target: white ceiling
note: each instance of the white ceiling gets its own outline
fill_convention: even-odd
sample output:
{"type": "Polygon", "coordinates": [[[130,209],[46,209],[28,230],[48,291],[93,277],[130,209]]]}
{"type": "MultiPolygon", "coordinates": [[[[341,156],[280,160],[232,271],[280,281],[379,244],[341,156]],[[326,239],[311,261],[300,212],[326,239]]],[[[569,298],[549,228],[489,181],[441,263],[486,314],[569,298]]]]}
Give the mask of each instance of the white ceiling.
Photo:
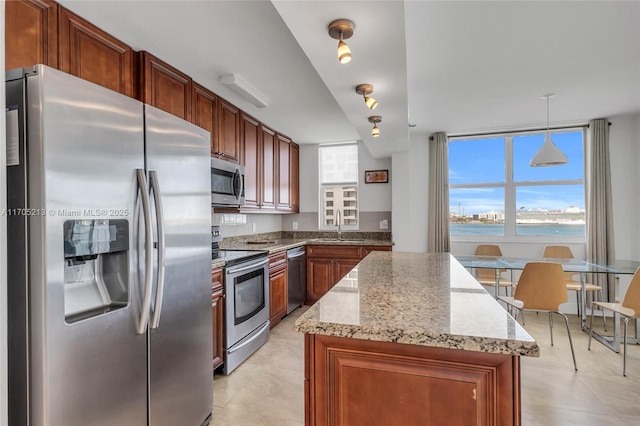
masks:
{"type": "Polygon", "coordinates": [[[149,0],[95,1],[58,0],[61,4],[138,50],[147,50],[262,121],[301,144],[363,140],[372,155],[379,158],[408,149],[410,137],[426,138],[432,132],[464,133],[545,126],[546,110],[541,94],[556,93],[550,104],[550,125],[582,123],[594,118],[640,113],[640,1],[543,2],[539,1],[490,2],[486,1],[266,1],[153,1],[149,0]],[[351,64],[339,65],[336,55],[337,41],[327,36],[327,23],[338,18],[349,18],[357,24],[352,38],[347,41],[354,56],[351,64]],[[270,107],[258,109],[218,82],[220,75],[238,73],[272,101],[270,107]],[[373,83],[379,107],[371,112],[353,89],[360,83],[373,83]],[[368,115],[382,115],[380,138],[372,139],[368,115]]]}

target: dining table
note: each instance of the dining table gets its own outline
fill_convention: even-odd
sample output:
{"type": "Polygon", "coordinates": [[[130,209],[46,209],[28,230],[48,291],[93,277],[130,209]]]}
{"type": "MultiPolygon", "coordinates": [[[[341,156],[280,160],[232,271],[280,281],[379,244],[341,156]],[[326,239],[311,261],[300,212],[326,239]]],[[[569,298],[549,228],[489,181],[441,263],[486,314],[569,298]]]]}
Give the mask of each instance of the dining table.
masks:
{"type": "MultiPolygon", "coordinates": [[[[580,276],[581,290],[581,307],[579,315],[582,330],[588,333],[593,333],[593,338],[599,341],[614,352],[619,352],[621,340],[620,335],[620,322],[618,316],[614,313],[613,335],[605,335],[591,329],[586,320],[586,294],[585,285],[589,274],[633,275],[640,267],[640,261],[632,260],[617,260],[604,264],[579,259],[531,257],[494,256],[476,255],[453,255],[465,268],[474,269],[494,269],[496,273],[495,294],[498,295],[499,283],[501,270],[507,270],[511,272],[513,282],[513,271],[522,271],[528,262],[552,262],[559,263],[565,272],[574,273],[580,276]]],[[[628,339],[628,343],[639,344],[638,328],[636,324],[634,337],[628,339]]]]}

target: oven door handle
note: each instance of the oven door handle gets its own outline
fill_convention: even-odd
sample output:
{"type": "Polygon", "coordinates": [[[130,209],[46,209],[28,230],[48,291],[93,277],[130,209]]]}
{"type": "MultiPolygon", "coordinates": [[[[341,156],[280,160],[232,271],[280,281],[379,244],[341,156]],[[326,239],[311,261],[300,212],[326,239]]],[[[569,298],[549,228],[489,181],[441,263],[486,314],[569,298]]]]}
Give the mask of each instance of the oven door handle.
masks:
{"type": "Polygon", "coordinates": [[[242,267],[234,269],[230,269],[226,270],[227,274],[234,274],[242,272],[262,266],[268,263],[270,259],[266,258],[265,259],[258,262],[247,264],[243,264],[242,267]]]}
{"type": "Polygon", "coordinates": [[[265,330],[266,329],[268,329],[270,325],[270,321],[267,320],[263,325],[251,338],[246,341],[227,350],[227,354],[231,354],[239,350],[253,342],[256,339],[260,337],[265,330]]]}

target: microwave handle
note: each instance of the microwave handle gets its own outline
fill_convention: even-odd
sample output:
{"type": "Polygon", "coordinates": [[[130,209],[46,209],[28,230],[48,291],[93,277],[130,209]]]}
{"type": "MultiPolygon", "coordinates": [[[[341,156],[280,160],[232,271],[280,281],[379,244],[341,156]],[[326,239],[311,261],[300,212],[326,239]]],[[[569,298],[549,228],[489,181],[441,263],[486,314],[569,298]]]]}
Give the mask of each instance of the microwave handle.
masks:
{"type": "MultiPolygon", "coordinates": [[[[244,182],[240,170],[236,168],[234,176],[234,180],[238,179],[239,185],[239,190],[235,195],[236,199],[240,199],[242,194],[244,190],[244,182]]],[[[234,188],[235,190],[235,186],[234,184],[234,188]]]]}

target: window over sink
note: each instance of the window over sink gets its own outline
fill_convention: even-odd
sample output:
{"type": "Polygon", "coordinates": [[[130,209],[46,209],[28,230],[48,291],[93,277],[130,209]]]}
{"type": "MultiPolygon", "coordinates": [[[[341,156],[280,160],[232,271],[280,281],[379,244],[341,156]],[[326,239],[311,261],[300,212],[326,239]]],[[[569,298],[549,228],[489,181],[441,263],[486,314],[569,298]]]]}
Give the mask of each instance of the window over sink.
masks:
{"type": "Polygon", "coordinates": [[[338,225],[338,216],[340,219],[340,225],[343,230],[357,230],[359,218],[358,199],[358,147],[356,142],[350,143],[320,145],[319,150],[319,230],[336,230],[338,225]]]}

